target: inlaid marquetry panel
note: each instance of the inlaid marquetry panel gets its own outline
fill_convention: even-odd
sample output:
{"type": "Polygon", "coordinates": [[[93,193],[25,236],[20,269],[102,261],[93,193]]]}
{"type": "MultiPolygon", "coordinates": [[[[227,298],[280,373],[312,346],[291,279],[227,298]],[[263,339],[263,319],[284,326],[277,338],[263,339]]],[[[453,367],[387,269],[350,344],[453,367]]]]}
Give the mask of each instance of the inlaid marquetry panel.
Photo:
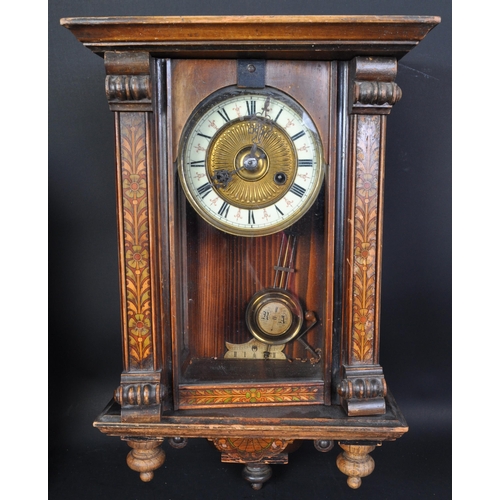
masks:
{"type": "Polygon", "coordinates": [[[355,187],[353,287],[352,350],[353,362],[367,362],[373,360],[376,298],[376,264],[378,209],[379,173],[380,155],[380,116],[360,115],[357,121],[357,149],[355,187]]]}
{"type": "Polygon", "coordinates": [[[299,384],[289,385],[271,384],[267,385],[253,384],[247,384],[236,387],[232,386],[198,387],[181,387],[179,391],[180,395],[180,408],[200,408],[242,406],[294,405],[301,404],[322,403],[324,398],[323,393],[323,383],[315,384],[299,384]]]}
{"type": "Polygon", "coordinates": [[[149,230],[148,211],[146,153],[146,116],[141,113],[120,113],[120,145],[122,206],[124,267],[126,295],[126,338],[128,343],[129,369],[148,369],[152,367],[152,321],[151,298],[149,230]]]}

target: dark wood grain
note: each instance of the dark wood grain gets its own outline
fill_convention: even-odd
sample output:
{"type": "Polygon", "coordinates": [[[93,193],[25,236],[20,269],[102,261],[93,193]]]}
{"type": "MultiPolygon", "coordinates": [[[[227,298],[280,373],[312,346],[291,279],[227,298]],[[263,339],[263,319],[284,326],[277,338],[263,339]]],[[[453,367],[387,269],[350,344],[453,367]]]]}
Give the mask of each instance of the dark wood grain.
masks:
{"type": "Polygon", "coordinates": [[[175,105],[173,109],[172,124],[172,152],[173,158],[177,159],[179,141],[183,128],[194,109],[201,101],[220,88],[236,84],[236,60],[189,60],[177,59],[172,62],[172,98],[175,105]]]}
{"type": "Polygon", "coordinates": [[[204,53],[206,57],[247,57],[299,59],[336,59],[352,57],[353,52],[401,57],[414,47],[434,27],[441,21],[437,16],[240,16],[175,16],[171,17],[135,17],[67,18],[61,19],[61,24],[72,31],[79,40],[93,51],[100,53],[110,50],[143,50],[171,57],[191,57],[192,52],[204,53]]]}
{"type": "Polygon", "coordinates": [[[275,437],[277,433],[284,438],[323,439],[361,441],[390,441],[398,438],[408,431],[408,425],[390,391],[387,396],[387,410],[385,414],[375,418],[364,416],[348,417],[339,406],[311,405],[307,406],[283,407],[274,406],[266,409],[266,418],[262,419],[262,408],[230,408],[212,409],[208,412],[199,409],[165,412],[161,422],[131,425],[120,422],[120,406],[112,403],[97,418],[93,425],[105,433],[114,436],[170,436],[174,435],[188,438],[230,436],[241,437],[243,427],[246,436],[253,437],[275,437]]]}
{"type": "MultiPolygon", "coordinates": [[[[173,252],[186,247],[187,253],[178,257],[185,262],[178,267],[186,270],[186,277],[176,279],[188,283],[187,292],[182,302],[184,311],[177,314],[184,319],[184,325],[176,330],[185,332],[185,342],[179,347],[179,366],[188,367],[191,359],[207,357],[224,357],[225,342],[244,343],[252,338],[245,324],[244,313],[249,300],[255,292],[273,285],[274,267],[277,261],[281,234],[262,238],[238,238],[219,231],[202,221],[194,212],[179,191],[182,213],[172,234],[187,235],[188,243],[173,243],[173,252]]],[[[325,237],[325,191],[323,190],[316,204],[292,229],[299,235],[296,262],[297,272],[291,282],[291,290],[302,300],[304,309],[315,311],[320,323],[308,334],[307,341],[315,348],[320,348],[326,361],[330,358],[331,341],[326,341],[323,323],[327,311],[333,310],[332,297],[325,298],[323,294],[325,270],[333,267],[333,252],[328,257],[325,250],[325,238],[332,238],[334,226],[330,226],[325,237]]],[[[323,144],[325,158],[329,153],[330,108],[334,107],[330,63],[268,61],[266,71],[266,84],[285,91],[312,112],[323,144]]],[[[223,60],[175,60],[172,65],[172,100],[179,105],[172,108],[172,155],[178,157],[179,143],[183,128],[193,110],[206,97],[219,88],[236,83],[236,62],[223,60]]],[[[289,358],[308,358],[301,343],[295,342],[285,348],[289,358]]],[[[176,202],[170,197],[169,201],[172,211],[176,202]]],[[[330,185],[328,192],[331,197],[334,190],[330,185]]],[[[172,168],[171,176],[177,175],[172,168]]],[[[331,199],[328,206],[334,206],[331,199]]]]}
{"type": "MultiPolygon", "coordinates": [[[[252,296],[259,290],[273,286],[274,276],[274,267],[277,263],[282,233],[260,238],[240,238],[223,233],[205,223],[188,206],[190,244],[187,249],[188,317],[190,336],[191,357],[223,357],[225,350],[225,342],[240,343],[249,341],[252,337],[246,326],[244,318],[246,307],[252,296]]],[[[305,309],[314,311],[320,320],[320,326],[313,329],[308,337],[311,344],[324,350],[323,341],[324,334],[321,325],[325,306],[323,296],[325,263],[323,203],[320,199],[315,206],[293,229],[297,237],[296,271],[290,281],[289,290],[300,298],[305,309]]],[[[300,344],[294,343],[287,347],[287,354],[292,357],[304,357],[304,351],[300,344]]]]}
{"type": "MultiPolygon", "coordinates": [[[[387,388],[379,356],[380,283],[382,255],[382,220],[386,122],[393,105],[403,96],[396,82],[397,60],[413,48],[441,21],[437,16],[204,16],[195,17],[130,17],[66,18],[60,20],[86,47],[105,58],[106,96],[116,116],[117,200],[124,371],[113,403],[93,424],[104,433],[125,438],[133,449],[127,461],[148,482],[164,459],[159,445],[166,436],[211,438],[231,461],[249,461],[249,449],[258,443],[277,448],[280,463],[287,441],[306,439],[342,442],[341,470],[349,476],[348,484],[355,489],[374,467],[368,454],[376,443],[398,438],[409,429],[387,388]],[[323,354],[320,364],[309,363],[304,345],[294,340],[284,348],[289,360],[260,360],[254,362],[224,359],[225,342],[244,343],[252,338],[244,320],[246,306],[255,292],[272,286],[282,235],[248,238],[227,235],[204,222],[188,204],[178,182],[177,163],[183,128],[200,101],[221,88],[237,84],[237,58],[266,59],[266,85],[279,89],[298,101],[312,117],[321,138],[326,166],[325,183],[314,205],[291,229],[299,242],[288,289],[300,299],[303,311],[312,311],[319,321],[304,339],[323,354]],[[342,179],[336,179],[337,160],[342,169],[342,179]]],[[[268,475],[268,469],[261,469],[255,482],[260,487],[268,475]]],[[[245,477],[250,480],[253,472],[247,469],[245,477]]]]}

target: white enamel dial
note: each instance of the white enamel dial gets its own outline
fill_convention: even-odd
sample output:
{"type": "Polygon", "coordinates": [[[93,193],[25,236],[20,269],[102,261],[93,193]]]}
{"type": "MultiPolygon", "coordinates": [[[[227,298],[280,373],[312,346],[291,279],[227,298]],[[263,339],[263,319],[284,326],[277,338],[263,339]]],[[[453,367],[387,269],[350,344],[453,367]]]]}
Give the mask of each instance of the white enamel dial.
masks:
{"type": "Polygon", "coordinates": [[[201,217],[214,226],[228,233],[243,236],[260,236],[274,233],[284,229],[299,219],[313,204],[321,187],[324,171],[321,146],[318,134],[311,118],[295,101],[278,91],[246,91],[233,89],[217,93],[199,106],[190,119],[183,133],[179,171],[181,183],[188,200],[201,217]]]}

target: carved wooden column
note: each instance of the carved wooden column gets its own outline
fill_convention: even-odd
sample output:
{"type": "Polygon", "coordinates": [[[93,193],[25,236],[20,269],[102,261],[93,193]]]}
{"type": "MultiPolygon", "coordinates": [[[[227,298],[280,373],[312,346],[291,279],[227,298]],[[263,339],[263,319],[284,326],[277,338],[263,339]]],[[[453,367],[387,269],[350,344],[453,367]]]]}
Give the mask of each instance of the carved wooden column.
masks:
{"type": "Polygon", "coordinates": [[[145,52],[105,52],[106,80],[106,93],[111,110],[115,112],[117,183],[117,212],[118,224],[122,333],[124,364],[120,385],[115,392],[115,399],[121,406],[121,421],[160,421],[162,398],[164,394],[160,362],[159,309],[156,280],[157,256],[155,252],[156,246],[149,243],[155,239],[155,212],[156,202],[152,136],[152,98],[149,54],[145,52]]]}
{"type": "Polygon", "coordinates": [[[387,390],[382,368],[379,364],[379,329],[382,235],[382,209],[384,175],[386,118],[392,107],[401,97],[401,90],[394,81],[397,71],[396,58],[356,57],[349,65],[349,132],[350,140],[348,184],[346,207],[346,238],[344,270],[344,326],[342,342],[341,379],[337,389],[344,407],[349,415],[369,415],[385,413],[385,398],[387,390]]]}

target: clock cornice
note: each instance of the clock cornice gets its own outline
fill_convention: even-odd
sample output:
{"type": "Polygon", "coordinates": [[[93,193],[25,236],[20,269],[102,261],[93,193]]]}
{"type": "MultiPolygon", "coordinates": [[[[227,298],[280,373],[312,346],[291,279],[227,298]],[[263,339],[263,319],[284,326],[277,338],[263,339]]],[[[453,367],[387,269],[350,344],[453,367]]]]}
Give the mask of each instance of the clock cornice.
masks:
{"type": "Polygon", "coordinates": [[[349,59],[361,55],[381,56],[401,58],[419,43],[441,20],[436,16],[147,16],[131,17],[78,17],[61,19],[61,25],[69,29],[79,41],[91,50],[99,54],[115,50],[134,50],[145,51],[165,57],[171,57],[274,58],[332,60],[349,59]]]}

